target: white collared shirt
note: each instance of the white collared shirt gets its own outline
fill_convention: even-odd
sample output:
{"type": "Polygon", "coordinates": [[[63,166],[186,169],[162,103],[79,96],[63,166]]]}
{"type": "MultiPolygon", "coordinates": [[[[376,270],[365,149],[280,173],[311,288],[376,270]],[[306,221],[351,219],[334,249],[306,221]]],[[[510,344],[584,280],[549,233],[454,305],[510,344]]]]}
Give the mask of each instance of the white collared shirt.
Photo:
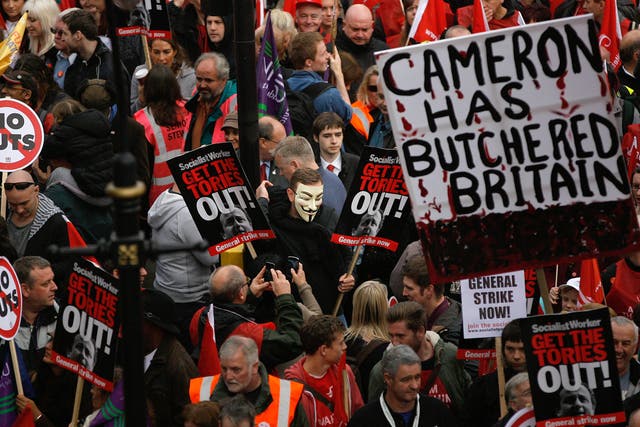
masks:
{"type": "Polygon", "coordinates": [[[327,169],[328,164],[332,164],[334,167],[333,173],[337,176],[338,176],[340,171],[341,171],[341,164],[342,164],[341,160],[341,156],[339,155],[333,162],[329,162],[325,161],[321,156],[321,167],[325,169],[327,169]]]}

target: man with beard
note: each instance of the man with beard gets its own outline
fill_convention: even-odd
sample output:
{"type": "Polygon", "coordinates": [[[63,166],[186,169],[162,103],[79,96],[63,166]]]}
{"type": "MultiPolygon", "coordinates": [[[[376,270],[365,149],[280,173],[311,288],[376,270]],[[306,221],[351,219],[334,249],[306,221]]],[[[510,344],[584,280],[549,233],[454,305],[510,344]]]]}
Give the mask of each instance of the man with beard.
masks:
{"type": "Polygon", "coordinates": [[[304,385],[268,375],[265,366],[259,361],[257,345],[253,339],[233,335],[225,341],[219,352],[222,374],[214,376],[211,383],[213,390],[211,397],[211,401],[220,402],[235,395],[243,395],[256,409],[255,425],[268,425],[275,426],[288,425],[294,427],[308,426],[309,422],[301,405],[301,398],[304,385]]]}
{"type": "Polygon", "coordinates": [[[201,146],[225,141],[225,135],[222,128],[227,114],[237,110],[237,88],[234,80],[229,80],[230,65],[224,55],[213,52],[201,54],[195,63],[196,85],[197,93],[185,104],[185,108],[192,114],[187,135],[185,141],[185,151],[189,151],[201,146]]]}

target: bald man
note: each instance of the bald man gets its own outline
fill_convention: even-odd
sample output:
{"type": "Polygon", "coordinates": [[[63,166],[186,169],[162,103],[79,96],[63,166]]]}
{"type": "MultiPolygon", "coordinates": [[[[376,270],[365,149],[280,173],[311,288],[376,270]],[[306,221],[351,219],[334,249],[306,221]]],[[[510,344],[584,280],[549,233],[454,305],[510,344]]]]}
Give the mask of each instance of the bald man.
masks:
{"type": "MultiPolygon", "coordinates": [[[[272,281],[265,281],[265,266],[253,280],[249,279],[241,268],[234,265],[219,267],[210,277],[210,290],[213,303],[196,312],[192,321],[191,338],[194,345],[200,344],[200,354],[211,354],[207,346],[212,341],[203,339],[205,328],[209,327],[208,312],[213,311],[215,330],[215,341],[218,348],[229,336],[238,335],[252,338],[258,346],[261,360],[269,371],[277,365],[293,359],[302,353],[302,347],[299,332],[303,322],[301,311],[291,293],[291,285],[280,270],[271,270],[272,281]],[[253,322],[254,315],[253,306],[246,304],[247,299],[260,299],[265,292],[272,292],[275,297],[275,315],[274,322],[260,324],[253,322]]],[[[205,360],[199,360],[198,367],[202,375],[211,375],[215,373],[205,360]]]]}
{"type": "Polygon", "coordinates": [[[285,128],[281,122],[275,116],[265,115],[259,119],[258,124],[260,171],[260,177],[261,181],[267,180],[276,184],[286,187],[286,182],[283,183],[278,174],[274,162],[274,153],[278,143],[287,136],[285,128]]]}
{"type": "MultiPolygon", "coordinates": [[[[52,200],[39,192],[39,188],[30,174],[22,169],[11,173],[4,184],[4,191],[9,209],[7,219],[9,239],[20,257],[29,255],[34,256],[49,257],[47,248],[53,244],[63,247],[69,247],[71,242],[84,244],[76,229],[65,217],[62,210],[56,206],[52,200]]],[[[71,265],[69,261],[60,260],[51,264],[60,290],[57,294],[65,296],[67,278],[71,270],[71,265]]]]}
{"type": "MultiPolygon", "coordinates": [[[[342,27],[338,33],[335,42],[338,49],[343,50],[353,55],[363,71],[375,64],[374,52],[382,50],[388,49],[388,45],[384,42],[373,37],[374,18],[370,9],[362,4],[354,4],[347,9],[342,27]]],[[[357,81],[351,84],[350,94],[352,98],[361,82],[357,81]]]]}
{"type": "MultiPolygon", "coordinates": [[[[635,92],[640,91],[640,79],[634,74],[640,57],[640,30],[632,30],[625,34],[622,38],[620,45],[620,57],[622,64],[617,73],[620,83],[635,92]]],[[[639,93],[632,93],[638,97],[639,93]]]]}

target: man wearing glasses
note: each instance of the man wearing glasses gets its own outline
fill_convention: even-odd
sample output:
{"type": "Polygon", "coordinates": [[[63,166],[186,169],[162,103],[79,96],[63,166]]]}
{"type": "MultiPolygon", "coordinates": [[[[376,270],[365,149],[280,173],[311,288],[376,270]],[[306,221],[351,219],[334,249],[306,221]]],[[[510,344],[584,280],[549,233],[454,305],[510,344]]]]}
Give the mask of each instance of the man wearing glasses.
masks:
{"type": "MultiPolygon", "coordinates": [[[[63,247],[67,247],[71,244],[84,246],[84,242],[75,228],[66,218],[61,209],[56,206],[53,201],[39,192],[39,188],[35,183],[32,176],[23,169],[10,174],[5,182],[3,187],[9,210],[7,216],[7,224],[10,241],[20,257],[25,256],[47,256],[47,248],[53,244],[63,247]]],[[[51,264],[55,275],[66,292],[66,282],[71,266],[68,261],[58,261],[51,264]]]]}
{"type": "Polygon", "coordinates": [[[62,17],[72,12],[72,9],[67,9],[59,14],[54,25],[50,30],[54,35],[54,45],[58,51],[56,54],[56,62],[53,70],[54,80],[62,90],[64,88],[64,84],[66,72],[70,65],[72,65],[78,55],[70,50],[63,36],[64,36],[65,30],[64,29],[65,25],[62,20],[62,17]]]}

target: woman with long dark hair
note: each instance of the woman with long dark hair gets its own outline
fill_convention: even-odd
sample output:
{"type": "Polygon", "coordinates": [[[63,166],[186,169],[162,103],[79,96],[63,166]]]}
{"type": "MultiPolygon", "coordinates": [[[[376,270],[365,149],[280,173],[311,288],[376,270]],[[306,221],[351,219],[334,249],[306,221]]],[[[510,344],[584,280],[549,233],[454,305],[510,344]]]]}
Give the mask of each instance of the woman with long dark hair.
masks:
{"type": "Polygon", "coordinates": [[[173,72],[169,67],[159,64],[152,68],[147,77],[143,90],[146,107],[135,113],[134,118],[144,126],[146,136],[152,147],[154,153],[150,157],[153,170],[151,187],[149,193],[149,206],[151,206],[159,194],[173,185],[174,181],[167,164],[167,160],[183,152],[184,138],[184,133],[188,123],[188,113],[184,106],[184,101],[181,96],[180,89],[173,72]]]}
{"type": "MultiPolygon", "coordinates": [[[[169,67],[173,72],[179,86],[182,99],[187,100],[193,95],[196,83],[195,72],[191,64],[182,47],[175,41],[171,39],[158,38],[149,40],[149,51],[152,65],[156,65],[160,64],[169,67]]],[[[135,77],[136,73],[142,69],[147,69],[146,65],[140,65],[135,69],[131,84],[130,104],[132,113],[142,108],[145,104],[141,98],[141,87],[139,79],[135,77]]]]}

